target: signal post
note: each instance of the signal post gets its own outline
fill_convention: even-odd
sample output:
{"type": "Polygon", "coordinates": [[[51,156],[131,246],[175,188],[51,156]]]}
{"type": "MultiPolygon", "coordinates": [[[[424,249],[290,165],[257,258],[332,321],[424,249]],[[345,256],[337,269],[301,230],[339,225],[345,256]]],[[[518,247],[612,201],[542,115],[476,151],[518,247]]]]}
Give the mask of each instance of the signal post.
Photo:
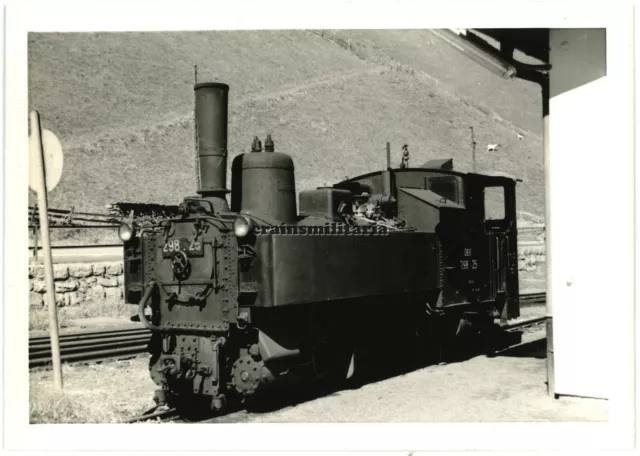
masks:
{"type": "Polygon", "coordinates": [[[49,234],[47,191],[53,189],[60,180],[62,169],[62,151],[60,143],[54,134],[47,130],[42,130],[38,111],[31,111],[30,116],[30,180],[29,184],[31,189],[37,193],[43,252],[45,281],[46,285],[49,317],[49,325],[53,371],[54,386],[55,390],[61,390],[63,386],[59,340],[59,332],[51,250],[49,234]]]}

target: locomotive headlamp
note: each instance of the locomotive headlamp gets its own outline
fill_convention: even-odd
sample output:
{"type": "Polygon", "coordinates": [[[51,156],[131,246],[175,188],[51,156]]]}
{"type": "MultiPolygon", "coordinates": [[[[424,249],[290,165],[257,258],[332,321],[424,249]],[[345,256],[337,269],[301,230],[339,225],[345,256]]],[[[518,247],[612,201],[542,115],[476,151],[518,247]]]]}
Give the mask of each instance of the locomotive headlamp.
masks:
{"type": "Polygon", "coordinates": [[[133,237],[134,231],[131,225],[130,225],[126,223],[122,223],[118,229],[118,234],[120,238],[123,242],[127,242],[128,241],[133,237]]]}
{"type": "Polygon", "coordinates": [[[240,215],[234,220],[234,232],[237,237],[244,237],[249,234],[252,228],[252,223],[250,219],[244,216],[240,215]]]}

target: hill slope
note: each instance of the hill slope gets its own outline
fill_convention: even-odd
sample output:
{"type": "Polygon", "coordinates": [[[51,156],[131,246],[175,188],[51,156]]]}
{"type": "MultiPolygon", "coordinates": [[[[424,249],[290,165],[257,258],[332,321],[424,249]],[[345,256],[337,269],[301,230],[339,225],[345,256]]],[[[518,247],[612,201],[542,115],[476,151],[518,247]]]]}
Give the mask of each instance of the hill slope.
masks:
{"type": "Polygon", "coordinates": [[[248,151],[254,134],[263,138],[271,132],[278,150],[292,155],[297,169],[297,191],[384,167],[386,140],[392,143],[394,164],[399,162],[401,144],[409,144],[412,165],[419,165],[428,159],[453,157],[456,169],[471,170],[469,126],[475,127],[480,171],[492,169],[513,173],[525,179],[519,190],[519,209],[538,214],[543,214],[543,175],[540,131],[536,120],[538,88],[528,83],[503,81],[447,47],[427,31],[344,31],[336,33],[350,37],[351,49],[346,49],[307,31],[237,32],[29,34],[29,81],[30,109],[40,109],[45,126],[58,134],[65,150],[65,168],[61,182],[50,198],[52,207],[76,206],[77,210],[99,210],[106,204],[122,201],[176,203],[182,196],[196,192],[192,113],[193,105],[193,64],[198,64],[199,80],[220,80],[231,85],[229,115],[229,157],[248,151]],[[501,143],[497,152],[486,153],[487,143],[501,143]],[[525,133],[525,140],[518,140],[517,133],[525,133]]]}

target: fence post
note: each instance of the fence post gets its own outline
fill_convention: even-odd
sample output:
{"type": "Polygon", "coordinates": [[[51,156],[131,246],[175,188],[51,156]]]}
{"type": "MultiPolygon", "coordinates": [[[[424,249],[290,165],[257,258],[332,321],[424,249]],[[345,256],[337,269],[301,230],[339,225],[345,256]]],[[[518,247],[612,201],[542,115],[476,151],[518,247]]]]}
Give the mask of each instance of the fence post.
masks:
{"type": "Polygon", "coordinates": [[[33,255],[35,260],[37,260],[38,252],[38,231],[37,226],[35,223],[33,227],[34,237],[34,251],[33,255]]]}

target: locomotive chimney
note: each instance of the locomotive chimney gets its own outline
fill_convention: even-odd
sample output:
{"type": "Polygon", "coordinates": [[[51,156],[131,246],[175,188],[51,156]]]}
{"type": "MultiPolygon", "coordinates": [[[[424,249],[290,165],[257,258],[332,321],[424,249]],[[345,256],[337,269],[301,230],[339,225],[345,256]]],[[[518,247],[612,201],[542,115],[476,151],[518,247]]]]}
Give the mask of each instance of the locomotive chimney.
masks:
{"type": "Polygon", "coordinates": [[[195,124],[197,136],[197,146],[199,165],[200,187],[197,191],[202,197],[211,201],[216,211],[227,211],[228,207],[225,194],[229,192],[226,188],[227,149],[228,101],[229,85],[211,82],[209,83],[199,83],[194,86],[195,98],[195,124]]]}

